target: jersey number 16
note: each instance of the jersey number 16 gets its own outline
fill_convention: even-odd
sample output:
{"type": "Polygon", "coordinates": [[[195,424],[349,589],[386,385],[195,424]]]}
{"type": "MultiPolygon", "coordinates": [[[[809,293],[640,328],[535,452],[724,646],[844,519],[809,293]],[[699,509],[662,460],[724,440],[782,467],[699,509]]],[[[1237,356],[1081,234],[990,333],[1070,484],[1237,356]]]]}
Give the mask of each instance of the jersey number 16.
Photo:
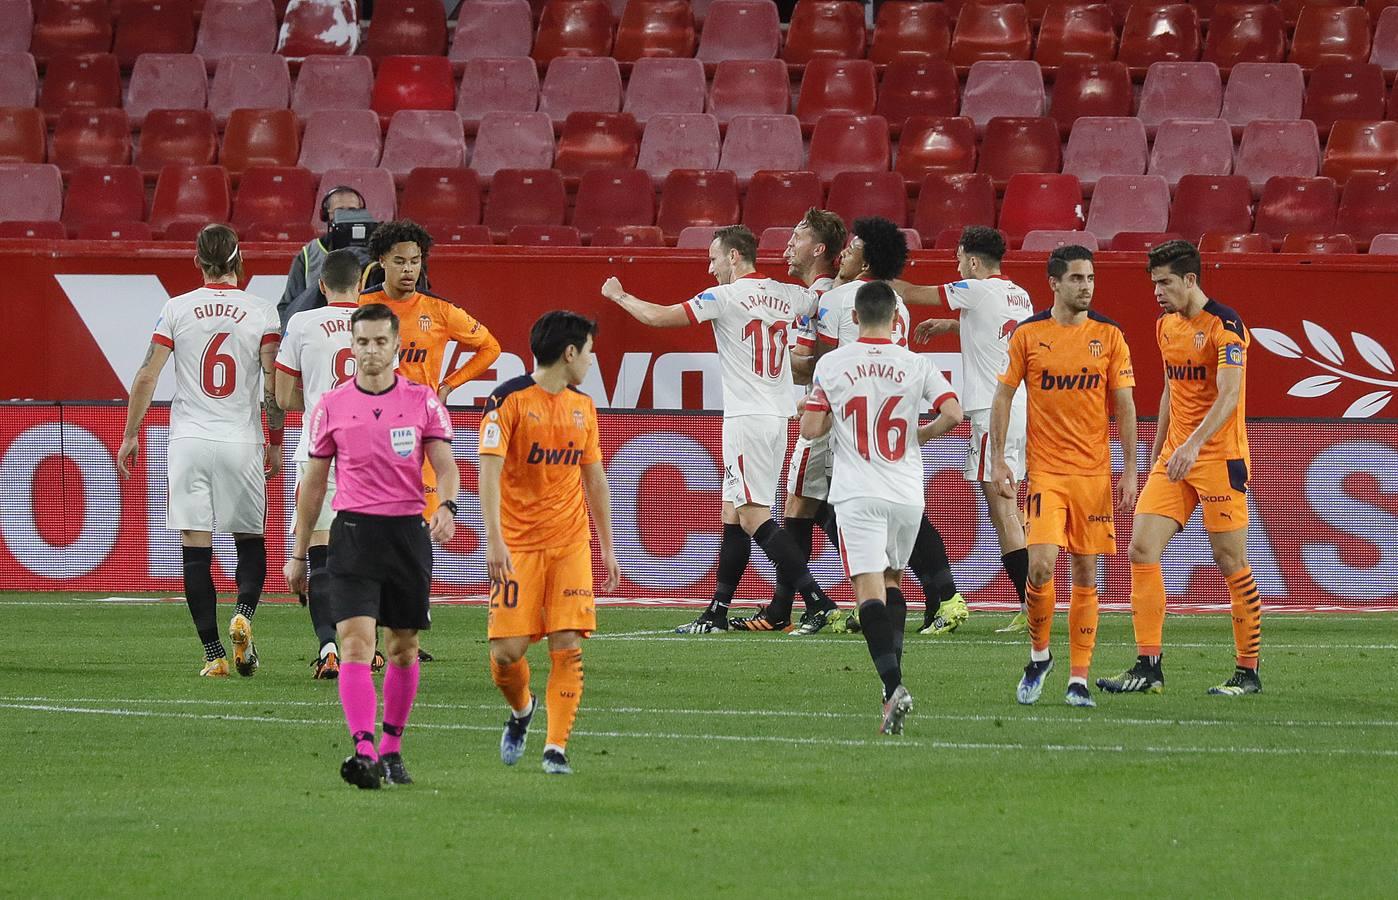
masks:
{"type": "Polygon", "coordinates": [[[900,398],[895,396],[886,399],[879,410],[871,428],[869,417],[869,397],[857,394],[844,403],[842,415],[844,419],[853,419],[853,429],[858,453],[866,460],[871,459],[870,449],[871,437],[877,453],[883,459],[893,463],[901,460],[905,454],[911,425],[909,421],[894,414],[900,398]]]}

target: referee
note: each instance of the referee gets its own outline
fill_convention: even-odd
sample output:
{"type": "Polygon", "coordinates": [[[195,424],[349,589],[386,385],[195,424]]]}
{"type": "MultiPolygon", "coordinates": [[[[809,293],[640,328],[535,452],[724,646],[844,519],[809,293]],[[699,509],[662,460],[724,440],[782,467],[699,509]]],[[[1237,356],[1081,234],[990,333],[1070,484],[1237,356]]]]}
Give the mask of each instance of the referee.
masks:
{"type": "Polygon", "coordinates": [[[357,365],[355,379],[325,394],[309,417],[310,458],[299,486],[294,547],[284,571],[291,591],[305,592],[310,532],[323,504],[329,465],[334,459],[337,483],[328,559],[330,605],[342,655],[338,689],[355,752],[340,766],[343,780],[362,788],[411,783],[399,749],[419,683],[418,631],[429,628],[432,557],[421,472],[426,457],[437,475],[441,503],[430,521],[430,539],[446,544],[453,537],[459,476],[451,449],[452,428],[448,413],[432,389],[397,376],[394,366],[399,346],[399,321],[385,304],[360,305],[350,319],[351,349],[357,365]],[[378,699],[370,671],[377,624],[388,629],[381,742],[375,748],[375,717],[378,699]]]}

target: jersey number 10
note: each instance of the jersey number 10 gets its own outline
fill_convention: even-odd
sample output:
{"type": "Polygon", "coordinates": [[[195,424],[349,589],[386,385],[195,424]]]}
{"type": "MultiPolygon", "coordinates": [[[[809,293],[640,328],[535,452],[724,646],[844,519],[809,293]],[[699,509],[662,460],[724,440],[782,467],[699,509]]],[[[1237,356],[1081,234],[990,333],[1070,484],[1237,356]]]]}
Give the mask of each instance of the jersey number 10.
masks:
{"type": "Polygon", "coordinates": [[[765,328],[761,320],[753,319],[743,329],[744,338],[753,341],[753,370],[756,375],[763,378],[778,378],[783,370],[787,345],[787,336],[788,322],[784,320],[778,321],[765,328]]]}
{"type": "MultiPolygon", "coordinates": [[[[902,459],[906,451],[911,424],[908,420],[894,416],[900,397],[893,396],[886,399],[882,405],[872,426],[872,441],[879,456],[888,462],[896,462],[902,459]]],[[[842,414],[843,419],[853,419],[853,428],[858,453],[866,460],[870,460],[871,426],[869,419],[869,400],[867,396],[858,395],[851,398],[845,403],[842,414]]]]}

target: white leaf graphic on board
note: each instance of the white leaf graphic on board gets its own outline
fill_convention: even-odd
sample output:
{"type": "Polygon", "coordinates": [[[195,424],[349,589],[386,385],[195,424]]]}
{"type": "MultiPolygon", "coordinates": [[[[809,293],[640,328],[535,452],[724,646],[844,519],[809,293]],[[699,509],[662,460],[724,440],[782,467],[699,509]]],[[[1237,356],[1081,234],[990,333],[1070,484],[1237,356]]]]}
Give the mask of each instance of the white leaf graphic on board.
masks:
{"type": "Polygon", "coordinates": [[[1372,366],[1377,370],[1386,374],[1393,374],[1395,370],[1392,359],[1386,350],[1378,342],[1366,335],[1359,333],[1351,332],[1351,337],[1361,356],[1372,366]]]}
{"type": "Polygon", "coordinates": [[[1392,397],[1392,391],[1376,391],[1365,395],[1357,400],[1344,412],[1343,416],[1347,418],[1366,418],[1373,417],[1384,408],[1392,397]]]}
{"type": "Polygon", "coordinates": [[[1288,390],[1288,394],[1292,396],[1309,398],[1322,396],[1335,390],[1342,382],[1340,378],[1334,376],[1318,375],[1306,378],[1295,384],[1288,390]]]}
{"type": "Polygon", "coordinates": [[[1342,351],[1338,343],[1328,331],[1318,324],[1308,321],[1303,321],[1303,328],[1308,338],[1319,354],[1329,361],[1337,365],[1343,364],[1344,359],[1342,351]]]}
{"type": "Polygon", "coordinates": [[[1257,328],[1252,330],[1252,334],[1266,349],[1279,356],[1296,359],[1303,356],[1302,351],[1297,343],[1285,334],[1275,330],[1264,328],[1257,328]]]}

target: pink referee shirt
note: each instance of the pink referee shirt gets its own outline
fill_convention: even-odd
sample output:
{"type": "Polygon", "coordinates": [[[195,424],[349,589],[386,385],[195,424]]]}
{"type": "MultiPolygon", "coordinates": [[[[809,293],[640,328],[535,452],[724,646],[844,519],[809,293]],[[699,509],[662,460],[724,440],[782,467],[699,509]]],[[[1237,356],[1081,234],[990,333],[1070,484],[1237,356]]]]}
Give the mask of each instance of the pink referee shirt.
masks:
{"type": "Polygon", "coordinates": [[[424,443],[429,440],[451,441],[453,431],[449,416],[432,389],[395,375],[394,385],[379,395],[362,390],[353,379],[325,393],[310,417],[310,457],[335,459],[336,487],[334,510],[383,516],[421,516],[426,506],[422,475],[425,454],[424,443]]]}

